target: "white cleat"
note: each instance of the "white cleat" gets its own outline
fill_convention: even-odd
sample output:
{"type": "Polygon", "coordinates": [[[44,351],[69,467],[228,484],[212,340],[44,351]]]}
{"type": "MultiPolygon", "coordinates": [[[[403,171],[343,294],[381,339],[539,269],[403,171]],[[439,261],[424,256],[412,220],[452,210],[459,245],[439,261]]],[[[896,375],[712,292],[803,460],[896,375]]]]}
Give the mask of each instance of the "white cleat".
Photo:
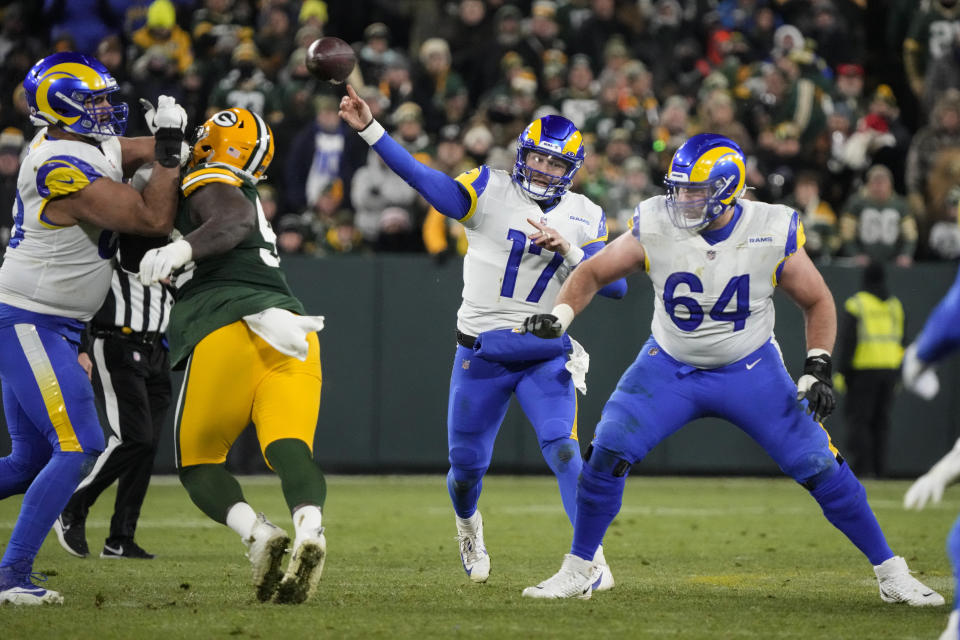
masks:
{"type": "Polygon", "coordinates": [[[593,586],[593,592],[606,591],[614,589],[615,582],[610,568],[605,559],[602,545],[597,548],[593,561],[600,571],[600,576],[593,586]]]}
{"type": "Polygon", "coordinates": [[[284,574],[281,568],[283,557],[290,542],[290,538],[285,531],[266,520],[264,514],[260,513],[249,537],[243,541],[248,548],[247,556],[252,566],[252,580],[257,592],[258,599],[263,602],[270,600],[279,585],[284,574]]]}
{"type": "Polygon", "coordinates": [[[596,584],[602,580],[602,569],[591,561],[583,559],[571,554],[566,554],[561,568],[555,575],[536,586],[525,588],[521,595],[525,597],[544,599],[564,599],[568,598],[589,599],[596,584]]]}
{"type": "Polygon", "coordinates": [[[940,606],[946,603],[942,595],[928,587],[912,576],[904,558],[899,556],[894,556],[874,568],[878,581],[881,599],[885,602],[892,603],[904,602],[912,606],[940,606]]]}
{"type": "Polygon", "coordinates": [[[326,551],[326,542],[322,528],[315,536],[309,537],[295,543],[294,550],[283,579],[277,590],[275,601],[281,604],[300,604],[309,599],[315,591],[320,580],[325,561],[326,551]]]}
{"type": "Polygon", "coordinates": [[[960,611],[954,609],[951,613],[948,620],[948,624],[943,633],[939,636],[939,640],[957,640],[960,633],[960,611]]]}
{"type": "Polygon", "coordinates": [[[16,586],[0,591],[0,604],[8,603],[14,605],[20,605],[33,606],[47,604],[63,604],[63,598],[61,594],[57,592],[30,585],[16,586]]]}
{"type": "Polygon", "coordinates": [[[459,545],[461,561],[464,569],[471,581],[478,583],[486,582],[490,573],[490,558],[484,543],[482,518],[480,512],[476,511],[472,517],[466,520],[455,516],[458,532],[457,538],[459,545]]]}

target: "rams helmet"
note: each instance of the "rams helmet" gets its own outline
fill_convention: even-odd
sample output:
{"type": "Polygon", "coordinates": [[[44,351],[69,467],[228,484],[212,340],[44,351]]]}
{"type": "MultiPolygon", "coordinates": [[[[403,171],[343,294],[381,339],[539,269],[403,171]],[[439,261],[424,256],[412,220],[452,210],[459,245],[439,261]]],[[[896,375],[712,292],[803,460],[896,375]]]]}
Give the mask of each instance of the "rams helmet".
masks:
{"type": "Polygon", "coordinates": [[[715,134],[704,133],[691,137],[678,148],[672,159],[669,171],[663,180],[666,191],[666,206],[673,222],[679,228],[700,231],[714,220],[744,192],[746,176],[745,157],[739,146],[729,138],[715,134]]]}
{"type": "Polygon", "coordinates": [[[583,163],[585,153],[581,134],[570,120],[558,115],[549,115],[532,121],[518,137],[516,160],[512,178],[536,200],[547,200],[563,195],[571,183],[574,175],[583,163]],[[529,151],[535,151],[561,159],[567,166],[565,173],[560,176],[553,176],[529,167],[526,162],[529,151]]]}
{"type": "Polygon", "coordinates": [[[244,108],[231,108],[218,112],[197,128],[196,138],[188,165],[191,168],[199,164],[226,166],[256,183],[263,178],[274,154],[274,141],[271,129],[260,116],[244,108]]]}
{"type": "Polygon", "coordinates": [[[37,62],[28,73],[23,84],[32,122],[40,126],[57,125],[65,130],[102,141],[111,136],[120,136],[125,132],[128,114],[128,104],[97,106],[98,98],[118,91],[118,84],[103,64],[91,57],[73,52],[59,52],[46,57],[37,62]]]}

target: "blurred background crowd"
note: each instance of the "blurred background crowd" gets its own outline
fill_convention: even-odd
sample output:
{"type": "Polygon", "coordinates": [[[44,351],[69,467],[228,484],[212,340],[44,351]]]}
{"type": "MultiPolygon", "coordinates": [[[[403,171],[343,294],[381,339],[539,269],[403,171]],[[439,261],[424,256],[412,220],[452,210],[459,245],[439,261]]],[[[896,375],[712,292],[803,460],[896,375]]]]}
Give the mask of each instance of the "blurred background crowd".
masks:
{"type": "Polygon", "coordinates": [[[457,225],[450,223],[382,163],[336,115],[343,88],[315,81],[305,68],[306,47],[319,36],[336,35],[354,45],[359,63],[350,80],[378,119],[415,157],[452,176],[481,164],[512,171],[516,137],[533,118],[556,112],[572,120],[585,135],[586,159],[573,187],[604,207],[612,236],[624,231],[638,201],[662,192],[661,181],[674,150],[690,135],[705,131],[725,134],[739,143],[748,157],[748,197],[794,206],[805,225],[808,251],[817,262],[864,264],[870,259],[906,267],[916,261],[960,258],[960,3],[956,0],[330,0],[31,0],[7,3],[0,11],[0,232],[8,235],[19,161],[33,133],[21,83],[32,63],[53,51],[72,50],[97,56],[121,83],[120,98],[132,107],[128,135],[146,134],[137,99],[173,95],[186,109],[194,126],[224,107],[243,106],[264,115],[274,130],[278,152],[259,191],[283,252],[322,255],[364,252],[429,252],[440,259],[466,250],[457,225]]]}

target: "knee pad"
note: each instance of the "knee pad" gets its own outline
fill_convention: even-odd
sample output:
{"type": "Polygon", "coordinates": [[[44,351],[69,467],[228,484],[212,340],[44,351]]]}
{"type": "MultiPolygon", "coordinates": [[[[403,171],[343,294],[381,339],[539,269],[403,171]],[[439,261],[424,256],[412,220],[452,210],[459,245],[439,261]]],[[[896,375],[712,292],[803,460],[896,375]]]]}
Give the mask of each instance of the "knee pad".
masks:
{"type": "Polygon", "coordinates": [[[450,488],[457,493],[465,493],[475,486],[482,478],[486,469],[467,469],[451,467],[449,474],[450,482],[450,488]]]}
{"type": "Polygon", "coordinates": [[[815,476],[802,484],[822,506],[829,505],[830,508],[841,511],[846,508],[852,507],[865,499],[865,489],[855,476],[846,463],[841,463],[834,469],[830,469],[815,476]]]}
{"type": "Polygon", "coordinates": [[[578,442],[569,437],[545,443],[541,448],[544,457],[551,469],[556,473],[561,473],[566,471],[573,467],[575,471],[579,472],[581,458],[579,446],[578,442]]]}
{"type": "Polygon", "coordinates": [[[584,458],[585,466],[589,466],[593,470],[602,474],[608,474],[617,478],[625,477],[629,473],[632,463],[628,460],[613,452],[600,447],[596,447],[591,444],[588,448],[584,458]]]}
{"type": "Polygon", "coordinates": [[[846,466],[843,462],[843,458],[839,456],[825,455],[817,453],[806,455],[794,462],[790,468],[783,470],[791,477],[809,491],[813,491],[827,482],[840,471],[841,466],[846,466]]]}

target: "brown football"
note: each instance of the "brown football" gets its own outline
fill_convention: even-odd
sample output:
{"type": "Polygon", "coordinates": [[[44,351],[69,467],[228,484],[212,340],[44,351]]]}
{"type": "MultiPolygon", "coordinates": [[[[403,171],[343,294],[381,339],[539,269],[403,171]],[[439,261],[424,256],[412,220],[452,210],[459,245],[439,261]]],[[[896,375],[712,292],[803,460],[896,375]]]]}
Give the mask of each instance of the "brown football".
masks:
{"type": "Polygon", "coordinates": [[[317,79],[334,84],[339,84],[345,81],[355,66],[356,56],[351,46],[342,39],[330,36],[320,38],[311,43],[307,50],[306,64],[308,69],[317,79]]]}

